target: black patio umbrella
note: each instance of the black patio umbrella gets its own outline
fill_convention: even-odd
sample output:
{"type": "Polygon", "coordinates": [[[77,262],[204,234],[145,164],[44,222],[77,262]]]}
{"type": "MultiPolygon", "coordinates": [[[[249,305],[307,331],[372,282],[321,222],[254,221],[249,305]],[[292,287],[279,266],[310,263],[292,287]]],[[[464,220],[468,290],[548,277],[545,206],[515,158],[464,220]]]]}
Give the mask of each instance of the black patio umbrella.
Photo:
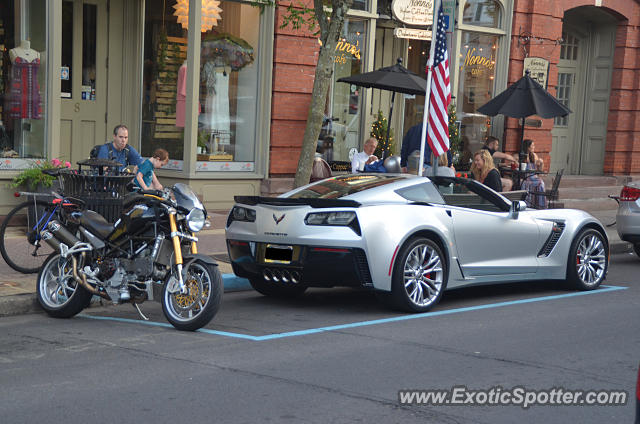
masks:
{"type": "Polygon", "coordinates": [[[523,147],[525,118],[529,116],[536,115],[545,118],[551,118],[565,116],[572,111],[561,103],[544,89],[541,85],[531,78],[528,69],[522,78],[507,88],[507,89],[484,105],[477,109],[479,112],[489,116],[494,116],[500,114],[511,117],[521,119],[521,138],[519,160],[521,162],[524,156],[523,147]]]}
{"type": "MultiPolygon", "coordinates": [[[[388,147],[389,133],[390,126],[393,110],[393,106],[396,92],[407,94],[420,95],[425,95],[427,82],[426,80],[401,65],[402,59],[398,58],[395,65],[368,72],[347,77],[339,78],[337,82],[343,82],[367,88],[375,88],[383,90],[392,91],[391,103],[386,138],[386,144],[388,147]]],[[[382,157],[386,156],[386,147],[382,157]]]]}

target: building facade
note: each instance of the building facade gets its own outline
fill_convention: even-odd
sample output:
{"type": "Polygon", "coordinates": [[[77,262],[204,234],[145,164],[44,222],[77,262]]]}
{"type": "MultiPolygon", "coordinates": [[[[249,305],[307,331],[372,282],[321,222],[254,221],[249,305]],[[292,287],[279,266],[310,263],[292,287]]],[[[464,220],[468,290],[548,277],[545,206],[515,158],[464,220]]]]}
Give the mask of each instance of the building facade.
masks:
{"type": "MultiPolygon", "coordinates": [[[[146,158],[159,146],[170,152],[170,164],[157,173],[165,182],[186,181],[201,195],[208,209],[229,208],[236,194],[252,195],[282,192],[292,186],[307,117],[319,47],[318,39],[307,29],[282,28],[288,2],[260,9],[249,2],[225,0],[11,0],[0,3],[0,130],[2,197],[5,213],[15,200],[6,185],[22,169],[53,158],[75,162],[86,157],[93,146],[110,139],[113,126],[124,122],[129,128],[130,143],[146,158]]],[[[549,172],[564,168],[566,174],[640,174],[640,125],[637,76],[640,65],[640,3],[636,0],[442,0],[449,23],[448,34],[452,88],[462,143],[457,163],[463,167],[488,134],[500,137],[505,151],[517,152],[522,131],[516,119],[484,116],[476,110],[522,76],[525,67],[574,113],[560,119],[528,119],[524,137],[533,138],[549,172]]],[[[388,118],[392,93],[337,82],[338,78],[393,65],[398,58],[413,72],[423,75],[429,51],[429,40],[403,38],[397,28],[412,28],[396,15],[391,0],[357,0],[350,11],[334,57],[334,78],[327,98],[318,150],[338,168],[360,149],[379,113],[388,118]]],[[[424,97],[396,95],[390,124],[397,153],[405,130],[422,120],[424,97]]]]}

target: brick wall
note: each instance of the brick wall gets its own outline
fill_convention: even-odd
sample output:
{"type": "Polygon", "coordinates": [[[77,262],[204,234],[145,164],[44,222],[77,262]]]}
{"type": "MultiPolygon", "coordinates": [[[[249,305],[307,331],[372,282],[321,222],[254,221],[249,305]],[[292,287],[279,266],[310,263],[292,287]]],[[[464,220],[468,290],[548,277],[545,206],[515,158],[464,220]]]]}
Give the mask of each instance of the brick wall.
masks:
{"type": "MultiPolygon", "coordinates": [[[[290,27],[280,29],[289,1],[279,3],[276,13],[276,21],[274,31],[273,87],[271,128],[269,153],[270,157],[269,177],[273,178],[292,177],[296,171],[310,103],[319,48],[318,40],[305,28],[298,30],[294,30],[290,27]]],[[[305,0],[307,7],[313,7],[313,1],[305,0]]]]}
{"type": "MultiPolygon", "coordinates": [[[[640,87],[640,2],[633,0],[602,0],[602,10],[606,11],[618,20],[612,77],[604,166],[604,174],[640,174],[640,98],[638,91],[640,87]]],[[[511,44],[508,84],[512,84],[522,76],[525,53],[522,46],[518,44],[520,33],[528,33],[544,40],[542,43],[531,43],[527,46],[529,56],[544,57],[550,61],[548,84],[549,92],[554,95],[558,76],[557,66],[561,49],[552,42],[562,36],[562,21],[565,11],[577,7],[594,5],[594,0],[515,0],[511,44]]],[[[540,153],[548,165],[552,142],[551,135],[554,119],[545,119],[541,128],[526,128],[524,137],[536,140],[536,151],[540,153]]],[[[517,119],[507,118],[505,125],[505,149],[510,152],[517,152],[520,138],[520,127],[517,119]]]]}

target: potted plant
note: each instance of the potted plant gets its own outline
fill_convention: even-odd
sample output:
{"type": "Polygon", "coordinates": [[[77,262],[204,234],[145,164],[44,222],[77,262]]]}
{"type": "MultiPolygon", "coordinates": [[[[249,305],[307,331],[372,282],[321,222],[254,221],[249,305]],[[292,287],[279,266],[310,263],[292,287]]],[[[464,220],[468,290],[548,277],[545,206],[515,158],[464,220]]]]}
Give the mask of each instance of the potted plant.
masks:
{"type": "Polygon", "coordinates": [[[70,162],[63,162],[56,158],[55,158],[50,161],[43,160],[39,160],[34,163],[32,167],[23,170],[16,176],[15,176],[10,184],[10,186],[14,188],[23,187],[33,191],[41,188],[51,188],[56,177],[43,173],[43,170],[51,169],[70,168],[71,166],[70,162]]]}

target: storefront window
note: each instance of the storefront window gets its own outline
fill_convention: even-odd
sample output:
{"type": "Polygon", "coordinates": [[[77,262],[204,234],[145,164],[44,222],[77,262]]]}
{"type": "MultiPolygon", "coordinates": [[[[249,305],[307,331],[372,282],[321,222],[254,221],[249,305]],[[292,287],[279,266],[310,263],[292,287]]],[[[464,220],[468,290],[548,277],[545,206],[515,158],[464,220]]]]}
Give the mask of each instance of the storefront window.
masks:
{"type": "Polygon", "coordinates": [[[260,15],[259,9],[250,5],[227,1],[220,2],[221,18],[210,30],[202,33],[200,60],[200,96],[201,112],[198,119],[198,171],[253,171],[255,163],[256,137],[255,121],[257,112],[258,68],[256,62],[256,49],[259,43],[260,15]]]}
{"type": "MultiPolygon", "coordinates": [[[[257,113],[258,67],[256,63],[260,24],[260,10],[247,4],[229,1],[203,0],[199,80],[197,156],[197,171],[253,171],[255,164],[256,138],[255,118],[257,113]]],[[[143,77],[142,124],[142,156],[150,156],[155,148],[161,147],[168,150],[171,159],[183,159],[186,100],[186,80],[187,34],[188,0],[147,0],[145,8],[145,56],[143,77]]]]}
{"type": "Polygon", "coordinates": [[[15,7],[18,2],[4,1],[0,3],[0,151],[3,159],[0,163],[2,169],[24,168],[29,166],[31,162],[11,159],[22,158],[46,158],[45,139],[46,99],[46,70],[43,64],[47,63],[46,36],[46,0],[27,0],[17,16],[15,7]]]}
{"type": "Polygon", "coordinates": [[[463,18],[463,24],[485,27],[498,28],[501,26],[501,9],[499,3],[494,0],[467,0],[464,5],[463,18]]]}
{"type": "Polygon", "coordinates": [[[187,56],[187,41],[188,31],[178,20],[181,13],[187,13],[187,8],[178,12],[176,0],[145,0],[145,11],[142,116],[141,146],[140,153],[143,157],[150,157],[156,148],[163,148],[168,151],[171,162],[183,159],[184,137],[185,86],[179,84],[179,76],[184,77],[186,67],[181,71],[187,56]]]}
{"type": "Polygon", "coordinates": [[[364,21],[346,20],[342,36],[339,40],[333,57],[334,69],[334,79],[329,91],[325,109],[323,125],[318,142],[318,150],[328,162],[337,161],[349,161],[349,150],[354,149],[359,150],[362,143],[360,132],[360,96],[362,88],[357,86],[336,81],[340,78],[361,73],[362,67],[365,26],[364,21]]]}
{"type": "MultiPolygon", "coordinates": [[[[426,66],[429,54],[430,43],[429,41],[410,39],[408,49],[408,58],[406,67],[411,71],[420,76],[426,79],[426,66]]],[[[403,129],[405,134],[412,126],[423,122],[424,100],[424,95],[416,95],[414,96],[405,96],[404,120],[403,129]]],[[[398,134],[398,139],[401,146],[402,134],[398,134]]]]}
{"type": "Polygon", "coordinates": [[[458,118],[462,121],[461,136],[463,148],[462,161],[463,165],[470,161],[473,152],[482,146],[484,138],[490,133],[491,118],[477,112],[478,108],[488,102],[494,95],[494,83],[496,71],[496,63],[499,36],[488,35],[464,31],[462,35],[462,46],[459,59],[460,76],[458,85],[457,106],[458,118]]]}

